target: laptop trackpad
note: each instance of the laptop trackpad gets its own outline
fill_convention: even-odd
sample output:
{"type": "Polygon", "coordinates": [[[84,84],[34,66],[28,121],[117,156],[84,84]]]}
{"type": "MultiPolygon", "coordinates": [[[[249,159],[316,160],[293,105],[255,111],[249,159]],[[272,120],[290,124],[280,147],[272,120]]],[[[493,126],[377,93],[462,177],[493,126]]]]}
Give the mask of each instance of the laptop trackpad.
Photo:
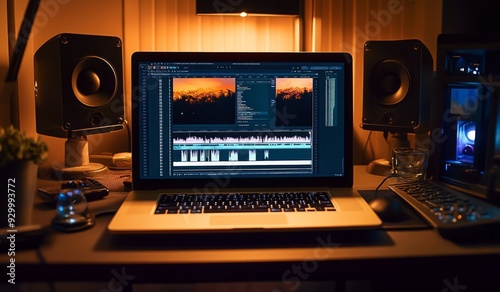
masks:
{"type": "Polygon", "coordinates": [[[255,215],[237,215],[221,216],[215,215],[211,216],[210,224],[213,225],[259,225],[274,224],[272,225],[281,224],[287,224],[286,215],[275,215],[271,216],[267,215],[259,215],[253,214],[255,215]]]}

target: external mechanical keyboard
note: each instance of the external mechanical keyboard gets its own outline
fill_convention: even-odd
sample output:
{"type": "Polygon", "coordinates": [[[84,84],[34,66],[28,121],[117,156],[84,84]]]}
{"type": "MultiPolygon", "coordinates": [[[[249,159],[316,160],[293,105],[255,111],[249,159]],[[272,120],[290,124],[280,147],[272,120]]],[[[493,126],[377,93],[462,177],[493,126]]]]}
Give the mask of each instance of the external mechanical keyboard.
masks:
{"type": "Polygon", "coordinates": [[[155,214],[189,214],[212,213],[235,212],[297,212],[320,211],[335,211],[335,208],[326,192],[281,192],[277,193],[236,193],[214,194],[160,194],[158,198],[155,214]]]}
{"type": "Polygon", "coordinates": [[[500,231],[500,208],[482,200],[460,192],[447,186],[441,185],[433,181],[420,181],[416,182],[401,183],[391,185],[388,187],[411,205],[415,210],[445,237],[457,239],[467,239],[463,237],[474,234],[491,233],[500,231]]]}

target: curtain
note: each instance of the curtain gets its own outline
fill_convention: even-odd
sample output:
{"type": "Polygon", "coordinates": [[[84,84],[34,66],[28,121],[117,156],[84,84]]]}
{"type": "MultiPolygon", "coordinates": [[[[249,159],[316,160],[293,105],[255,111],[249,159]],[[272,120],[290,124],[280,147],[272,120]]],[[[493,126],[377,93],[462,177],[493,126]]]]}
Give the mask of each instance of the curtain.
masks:
{"type": "MultiPolygon", "coordinates": [[[[300,27],[300,20],[296,17],[275,17],[259,16],[255,17],[225,16],[196,16],[196,9],[195,0],[123,0],[124,51],[125,55],[124,61],[125,75],[125,88],[130,88],[130,55],[136,51],[299,51],[301,46],[300,27]]],[[[126,108],[130,111],[131,105],[127,104],[126,108]]],[[[130,103],[130,97],[125,102],[130,103]]]]}
{"type": "Polygon", "coordinates": [[[196,15],[196,9],[195,0],[125,0],[126,27],[135,26],[135,37],[138,37],[137,49],[144,50],[181,51],[288,51],[299,50],[299,42],[300,38],[297,34],[298,20],[293,17],[251,17],[206,15],[200,16],[196,15]],[[130,14],[136,14],[131,17],[134,23],[128,23],[130,14]]]}
{"type": "Polygon", "coordinates": [[[194,51],[345,51],[352,54],[354,61],[354,142],[355,164],[367,163],[372,159],[386,156],[387,148],[381,132],[372,134],[358,127],[361,123],[363,93],[363,45],[366,40],[420,39],[428,48],[435,58],[437,36],[441,30],[441,1],[431,0],[304,0],[304,14],[302,19],[290,17],[250,17],[242,18],[238,16],[196,16],[195,11],[195,0],[124,0],[124,8],[125,68],[128,75],[126,80],[130,80],[130,66],[128,57],[134,50],[194,51]]]}
{"type": "MultiPolygon", "coordinates": [[[[363,57],[365,41],[372,40],[419,39],[425,44],[433,56],[434,68],[437,49],[437,36],[441,31],[442,5],[441,1],[429,0],[306,0],[306,13],[304,37],[306,50],[315,51],[345,51],[351,53],[353,57],[354,85],[354,150],[355,164],[365,164],[377,158],[387,157],[388,147],[382,132],[374,132],[370,135],[368,131],[361,129],[363,94],[363,57]]],[[[410,136],[410,140],[414,138],[410,136]]]]}

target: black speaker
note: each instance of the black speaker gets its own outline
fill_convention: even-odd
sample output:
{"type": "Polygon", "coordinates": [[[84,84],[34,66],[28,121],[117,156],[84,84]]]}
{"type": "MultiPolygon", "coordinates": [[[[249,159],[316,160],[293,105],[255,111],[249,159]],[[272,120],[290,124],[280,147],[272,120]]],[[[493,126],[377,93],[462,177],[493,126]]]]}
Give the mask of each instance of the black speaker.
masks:
{"type": "Polygon", "coordinates": [[[431,54],[425,45],[419,40],[413,39],[409,40],[381,41],[366,41],[364,48],[364,73],[362,129],[394,133],[409,133],[424,132],[429,129],[431,108],[430,97],[432,93],[433,73],[433,62],[431,54]]]}
{"type": "Polygon", "coordinates": [[[122,42],[118,37],[74,34],[63,33],[55,36],[42,45],[36,52],[34,56],[34,61],[36,116],[37,133],[57,137],[85,136],[89,134],[104,133],[122,129],[124,120],[123,95],[122,42]]]}

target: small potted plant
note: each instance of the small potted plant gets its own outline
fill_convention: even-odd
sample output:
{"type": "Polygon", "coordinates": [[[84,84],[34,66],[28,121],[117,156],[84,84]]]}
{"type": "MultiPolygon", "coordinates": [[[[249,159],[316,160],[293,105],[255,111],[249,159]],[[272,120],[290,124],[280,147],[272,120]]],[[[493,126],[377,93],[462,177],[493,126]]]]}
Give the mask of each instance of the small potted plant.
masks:
{"type": "Polygon", "coordinates": [[[48,154],[48,146],[39,138],[36,140],[27,136],[12,126],[5,128],[0,128],[0,176],[2,189],[4,193],[0,198],[2,206],[6,206],[8,208],[0,208],[0,226],[13,229],[17,226],[27,225],[31,224],[31,218],[34,196],[36,191],[37,181],[38,165],[45,160],[48,154]]]}
{"type": "Polygon", "coordinates": [[[32,162],[38,165],[41,162],[46,159],[48,151],[47,145],[39,138],[36,140],[25,135],[11,125],[5,129],[0,127],[0,169],[13,163],[26,162],[32,162]]]}

